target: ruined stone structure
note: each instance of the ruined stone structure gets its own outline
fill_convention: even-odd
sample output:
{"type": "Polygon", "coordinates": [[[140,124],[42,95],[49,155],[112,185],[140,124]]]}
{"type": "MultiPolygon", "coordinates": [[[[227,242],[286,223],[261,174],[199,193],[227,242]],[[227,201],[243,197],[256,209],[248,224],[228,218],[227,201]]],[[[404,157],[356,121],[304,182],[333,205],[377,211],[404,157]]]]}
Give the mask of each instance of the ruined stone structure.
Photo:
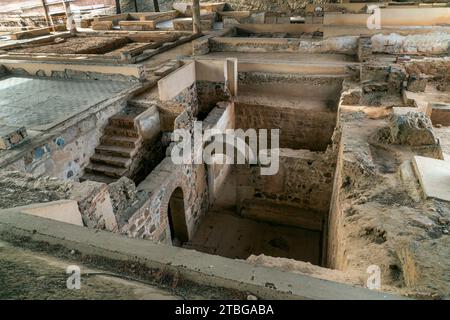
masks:
{"type": "MultiPolygon", "coordinates": [[[[136,14],[133,1],[121,1],[123,14],[80,15],[77,33],[43,28],[9,32],[0,41],[0,247],[0,262],[19,264],[38,253],[73,261],[142,281],[147,290],[153,286],[164,292],[163,298],[186,297],[249,299],[448,299],[450,295],[450,26],[450,6],[446,3],[421,4],[379,3],[383,22],[379,28],[368,28],[366,22],[371,16],[366,3],[337,3],[293,1],[249,1],[201,2],[202,35],[193,33],[191,3],[160,1],[161,12],[153,12],[152,0],[136,14]],[[379,280],[374,288],[367,279],[374,269],[379,280]]],[[[35,290],[31,286],[24,296],[17,296],[12,288],[0,288],[0,298],[35,298],[35,290]]]]}

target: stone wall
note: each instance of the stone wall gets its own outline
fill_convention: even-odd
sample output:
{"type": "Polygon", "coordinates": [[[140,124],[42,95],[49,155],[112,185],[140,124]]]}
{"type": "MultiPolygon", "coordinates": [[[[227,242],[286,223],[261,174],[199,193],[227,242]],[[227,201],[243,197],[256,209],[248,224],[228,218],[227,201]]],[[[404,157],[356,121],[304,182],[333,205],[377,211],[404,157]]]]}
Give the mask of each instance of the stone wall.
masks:
{"type": "MultiPolygon", "coordinates": [[[[185,218],[189,239],[194,234],[201,219],[209,209],[210,201],[210,196],[214,197],[214,185],[220,185],[223,178],[223,172],[229,171],[229,166],[222,167],[217,176],[213,174],[214,168],[203,164],[186,164],[178,165],[173,163],[171,157],[166,157],[137,188],[140,195],[146,198],[139,206],[138,210],[129,218],[127,223],[121,227],[121,231],[132,237],[139,237],[169,244],[173,243],[169,223],[169,203],[172,195],[179,187],[183,191],[185,218]]],[[[175,128],[193,129],[193,113],[196,109],[197,98],[196,85],[194,84],[181,92],[174,100],[183,105],[184,111],[175,119],[175,128]]],[[[209,128],[225,129],[234,127],[234,105],[224,102],[214,109],[205,120],[204,129],[209,128]]],[[[170,155],[170,147],[166,155],[170,155]]]]}
{"type": "MultiPolygon", "coordinates": [[[[284,96],[298,98],[314,98],[320,100],[331,100],[338,101],[342,87],[342,82],[344,78],[340,76],[333,77],[317,75],[307,75],[296,73],[253,72],[239,72],[239,89],[240,95],[248,92],[263,95],[271,94],[275,96],[284,96]]],[[[337,103],[334,109],[337,110],[337,103]]]]}
{"type": "MultiPolygon", "coordinates": [[[[314,0],[310,1],[300,0],[229,0],[225,1],[230,5],[232,9],[239,11],[240,10],[249,10],[272,11],[285,11],[291,13],[291,14],[302,13],[307,3],[311,3],[320,4],[329,2],[325,0],[314,0]]],[[[215,0],[201,1],[204,2],[218,2],[215,0]]],[[[192,1],[186,0],[176,1],[179,2],[190,2],[192,1]]]]}
{"type": "Polygon", "coordinates": [[[449,51],[450,35],[443,33],[415,34],[403,36],[395,33],[392,33],[388,35],[379,34],[372,36],[372,51],[376,53],[401,54],[444,54],[449,51]]]}
{"type": "Polygon", "coordinates": [[[193,84],[181,91],[178,95],[173,98],[173,101],[175,101],[181,104],[183,108],[190,115],[188,116],[193,116],[197,114],[198,112],[198,102],[197,87],[195,81],[193,84]]]}
{"type": "Polygon", "coordinates": [[[228,101],[230,98],[230,94],[226,83],[224,82],[201,81],[197,81],[196,83],[198,102],[198,118],[201,119],[205,118],[209,113],[216,105],[219,101],[228,101]]]}
{"type": "Polygon", "coordinates": [[[337,98],[342,88],[342,78],[304,76],[293,74],[286,74],[251,72],[241,72],[239,76],[239,96],[236,103],[236,128],[249,129],[280,129],[280,148],[307,149],[314,151],[324,151],[330,142],[336,124],[337,112],[337,98]]]}
{"type": "Polygon", "coordinates": [[[331,140],[336,121],[336,112],[332,111],[300,109],[295,108],[245,104],[241,103],[236,103],[236,127],[246,130],[251,128],[256,130],[265,129],[280,129],[280,148],[307,149],[315,151],[322,151],[326,149],[331,140]]]}
{"type": "Polygon", "coordinates": [[[154,139],[145,141],[140,149],[133,159],[133,161],[129,169],[129,178],[138,183],[145,179],[146,176],[164,159],[165,155],[165,150],[166,146],[162,143],[162,134],[160,134],[154,139]]]}
{"type": "MultiPolygon", "coordinates": [[[[135,3],[136,2],[138,12],[152,12],[154,11],[154,7],[153,0],[120,0],[121,10],[121,12],[136,12],[136,8],[135,3]]],[[[167,11],[171,9],[172,3],[175,1],[171,0],[158,0],[160,11],[167,11]]]]}
{"type": "Polygon", "coordinates": [[[186,111],[192,116],[198,117],[200,119],[204,119],[208,114],[216,105],[219,101],[226,101],[230,99],[230,94],[226,85],[224,82],[200,81],[196,81],[196,82],[178,94],[173,100],[181,104],[186,111]]]}
{"type": "Polygon", "coordinates": [[[280,168],[277,174],[272,176],[268,176],[260,175],[260,166],[237,166],[237,176],[238,186],[237,193],[242,195],[238,201],[242,202],[247,199],[263,199],[275,202],[282,205],[296,206],[300,208],[325,213],[329,210],[333,185],[336,157],[335,152],[331,149],[325,152],[312,152],[308,150],[302,150],[280,149],[280,168]]]}
{"type": "MultiPolygon", "coordinates": [[[[214,163],[207,165],[208,184],[209,190],[210,204],[212,206],[216,199],[224,192],[223,187],[230,177],[234,165],[225,163],[223,155],[214,153],[213,156],[218,157],[215,159],[219,159],[222,161],[215,161],[214,163]]],[[[208,115],[206,119],[203,122],[203,126],[204,130],[209,129],[219,130],[224,133],[228,129],[235,129],[235,110],[234,103],[230,102],[220,102],[208,115]]]]}

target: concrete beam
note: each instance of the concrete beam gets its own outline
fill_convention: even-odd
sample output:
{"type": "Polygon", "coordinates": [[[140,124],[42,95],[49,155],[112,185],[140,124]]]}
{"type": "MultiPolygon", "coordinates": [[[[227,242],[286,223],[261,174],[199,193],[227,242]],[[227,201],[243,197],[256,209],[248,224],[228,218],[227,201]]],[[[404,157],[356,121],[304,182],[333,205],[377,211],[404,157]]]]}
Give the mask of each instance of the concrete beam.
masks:
{"type": "Polygon", "coordinates": [[[49,35],[50,33],[50,28],[46,27],[47,28],[42,28],[31,30],[16,32],[10,35],[10,38],[13,40],[17,40],[29,38],[33,38],[35,37],[49,35]]]}
{"type": "Polygon", "coordinates": [[[51,202],[43,203],[38,203],[25,206],[17,207],[14,209],[23,213],[66,223],[81,226],[83,226],[82,216],[79,210],[77,201],[73,200],[60,200],[51,202]]]}
{"type": "Polygon", "coordinates": [[[419,156],[415,156],[413,160],[413,167],[426,198],[433,198],[445,201],[450,202],[450,163],[447,161],[436,159],[419,156]]]}
{"type": "Polygon", "coordinates": [[[185,89],[192,85],[196,80],[196,72],[195,63],[193,62],[188,64],[158,81],[158,85],[159,99],[162,101],[167,101],[172,99],[185,89]]]}
{"type": "Polygon", "coordinates": [[[234,260],[176,247],[156,244],[147,240],[133,239],[117,234],[98,230],[94,230],[28,215],[12,210],[2,210],[0,214],[0,235],[1,239],[20,245],[29,244],[50,244],[41,248],[59,247],[62,252],[74,250],[82,256],[92,262],[108,261],[112,263],[121,263],[138,264],[150,270],[162,270],[171,276],[175,275],[182,279],[188,280],[200,285],[213,286],[244,292],[248,292],[265,299],[371,299],[404,299],[401,297],[319,279],[299,274],[295,274],[265,267],[256,266],[241,260],[234,260]]]}

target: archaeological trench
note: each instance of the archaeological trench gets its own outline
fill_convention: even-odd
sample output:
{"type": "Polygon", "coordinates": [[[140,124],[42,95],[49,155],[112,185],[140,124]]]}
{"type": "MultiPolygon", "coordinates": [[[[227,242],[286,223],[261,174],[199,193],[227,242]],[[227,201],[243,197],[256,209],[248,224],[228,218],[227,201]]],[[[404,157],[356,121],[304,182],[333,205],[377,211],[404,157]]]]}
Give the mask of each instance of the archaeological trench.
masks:
{"type": "MultiPolygon", "coordinates": [[[[192,32],[193,12],[191,3],[164,4],[162,12],[108,12],[85,14],[72,8],[75,21],[67,32],[65,27],[40,25],[27,28],[1,23],[0,45],[0,280],[22,277],[21,270],[26,270],[23,281],[0,288],[0,299],[34,298],[44,289],[48,298],[139,298],[130,283],[150,283],[163,298],[300,299],[450,299],[450,6],[446,3],[378,3],[382,26],[370,29],[366,24],[372,13],[366,3],[332,3],[279,9],[238,5],[245,0],[228,3],[201,2],[201,33],[192,32]],[[177,164],[172,157],[182,142],[175,133],[183,129],[191,137],[209,130],[222,133],[232,129],[243,132],[280,129],[278,145],[258,143],[257,151],[271,161],[252,160],[244,154],[244,163],[219,161],[225,156],[216,150],[210,163],[193,160],[177,164]],[[114,277],[88,280],[87,289],[75,293],[47,289],[65,286],[65,280],[41,283],[40,273],[60,274],[68,264],[82,266],[82,270],[101,270],[128,278],[118,283],[114,277]],[[261,174],[276,161],[278,155],[277,172],[261,174]],[[101,297],[95,286],[110,286],[101,297]]],[[[194,153],[208,149],[208,142],[192,145],[194,153]]],[[[231,154],[237,157],[242,150],[236,148],[231,154]]]]}

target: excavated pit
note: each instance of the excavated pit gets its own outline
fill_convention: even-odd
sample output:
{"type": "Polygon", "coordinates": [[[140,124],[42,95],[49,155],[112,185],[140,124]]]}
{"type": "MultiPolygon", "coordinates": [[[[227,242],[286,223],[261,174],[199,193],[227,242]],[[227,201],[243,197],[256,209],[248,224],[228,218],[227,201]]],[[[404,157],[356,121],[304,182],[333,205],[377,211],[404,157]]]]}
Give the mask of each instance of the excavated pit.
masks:
{"type": "Polygon", "coordinates": [[[214,203],[191,240],[185,247],[230,258],[246,259],[253,255],[261,255],[305,261],[317,265],[324,265],[326,223],[330,206],[336,160],[336,155],[332,147],[332,137],[336,124],[338,101],[342,87],[342,78],[337,76],[300,76],[289,74],[276,74],[255,72],[239,73],[239,93],[234,105],[236,129],[280,129],[280,164],[278,172],[274,175],[266,176],[260,174],[260,165],[230,165],[217,164],[210,172],[216,193],[214,203]]]}

